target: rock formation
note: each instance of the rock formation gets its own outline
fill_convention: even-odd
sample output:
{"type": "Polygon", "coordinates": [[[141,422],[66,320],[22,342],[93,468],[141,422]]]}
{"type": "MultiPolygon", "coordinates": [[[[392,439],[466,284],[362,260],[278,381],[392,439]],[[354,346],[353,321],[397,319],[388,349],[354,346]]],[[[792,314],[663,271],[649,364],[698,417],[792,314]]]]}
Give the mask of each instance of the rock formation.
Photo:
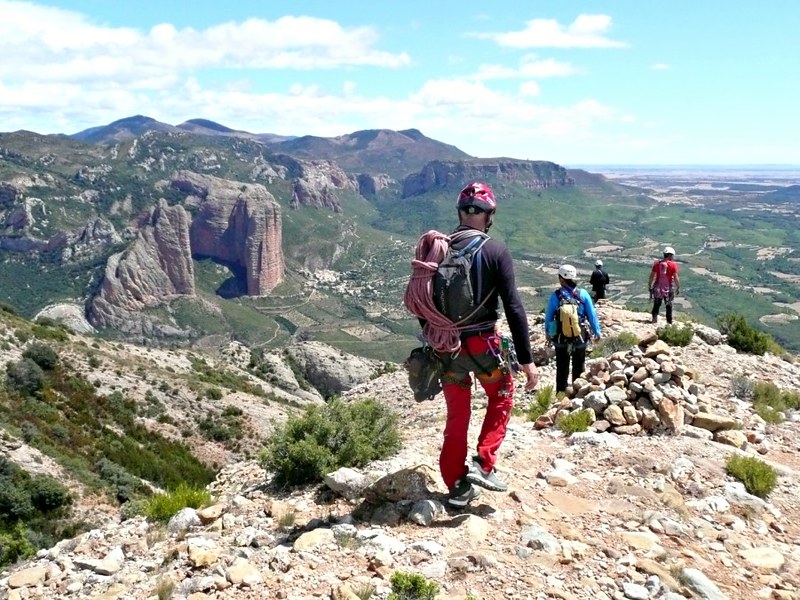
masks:
{"type": "Polygon", "coordinates": [[[281,214],[279,205],[263,186],[236,182],[185,171],[176,174],[171,183],[173,187],[187,194],[186,205],[194,207],[197,212],[191,224],[191,254],[210,258],[241,267],[245,274],[247,295],[262,295],[268,293],[283,279],[284,263],[281,242],[281,214]]]}
{"type": "Polygon", "coordinates": [[[136,239],[125,251],[111,256],[107,262],[104,277],[99,290],[89,306],[88,317],[92,324],[99,327],[113,327],[129,332],[141,331],[140,320],[134,316],[143,308],[153,306],[176,294],[194,295],[194,271],[189,240],[189,213],[181,206],[170,206],[163,200],[148,213],[146,220],[139,229],[136,239]]]}
{"type": "Polygon", "coordinates": [[[58,303],[44,308],[35,315],[34,320],[41,318],[48,318],[63,324],[73,332],[83,334],[92,334],[96,333],[95,328],[86,320],[84,306],[68,303],[58,303]]]}
{"type": "Polygon", "coordinates": [[[423,194],[436,188],[456,184],[460,184],[483,179],[490,175],[495,181],[513,181],[534,190],[538,190],[556,186],[574,186],[574,182],[568,175],[564,167],[548,161],[528,161],[508,159],[498,159],[488,160],[477,159],[461,161],[431,161],[418,173],[407,177],[403,184],[403,198],[423,194]]]}
{"type": "Polygon", "coordinates": [[[377,193],[391,184],[394,180],[387,175],[374,175],[366,173],[362,173],[357,176],[358,190],[361,195],[367,197],[373,196],[377,193]]]}
{"type": "Polygon", "coordinates": [[[285,357],[290,364],[295,364],[304,375],[308,383],[321,393],[324,398],[339,394],[369,380],[380,368],[381,362],[374,360],[360,357],[342,352],[326,344],[319,342],[302,342],[285,348],[285,357]]]}
{"type": "Polygon", "coordinates": [[[78,260],[87,258],[101,253],[112,245],[120,243],[122,238],[110,222],[100,217],[95,217],[88,220],[85,226],[71,231],[63,231],[56,234],[47,242],[46,251],[58,253],[62,261],[78,260]]]}
{"type": "Polygon", "coordinates": [[[305,206],[312,206],[329,209],[339,213],[342,209],[336,190],[356,190],[358,186],[337,164],[331,161],[323,160],[302,161],[283,154],[279,154],[270,157],[270,161],[277,170],[282,173],[284,178],[292,180],[292,207],[305,206]]]}

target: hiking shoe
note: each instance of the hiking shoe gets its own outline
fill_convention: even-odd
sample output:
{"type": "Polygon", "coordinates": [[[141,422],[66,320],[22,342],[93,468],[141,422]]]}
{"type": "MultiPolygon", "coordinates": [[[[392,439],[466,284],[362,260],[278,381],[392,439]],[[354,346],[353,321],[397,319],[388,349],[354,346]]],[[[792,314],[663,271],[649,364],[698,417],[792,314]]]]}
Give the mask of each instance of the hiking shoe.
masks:
{"type": "Polygon", "coordinates": [[[447,500],[448,504],[455,507],[464,507],[472,500],[478,497],[481,493],[479,489],[474,486],[465,479],[459,479],[450,490],[447,500]]]}
{"type": "Polygon", "coordinates": [[[651,322],[652,323],[654,324],[658,322],[658,318],[656,317],[652,317],[651,322]]]}
{"type": "Polygon", "coordinates": [[[489,472],[484,471],[478,457],[474,457],[472,464],[465,477],[467,481],[475,485],[482,487],[491,491],[503,492],[507,490],[508,485],[497,477],[495,469],[489,472]]]}

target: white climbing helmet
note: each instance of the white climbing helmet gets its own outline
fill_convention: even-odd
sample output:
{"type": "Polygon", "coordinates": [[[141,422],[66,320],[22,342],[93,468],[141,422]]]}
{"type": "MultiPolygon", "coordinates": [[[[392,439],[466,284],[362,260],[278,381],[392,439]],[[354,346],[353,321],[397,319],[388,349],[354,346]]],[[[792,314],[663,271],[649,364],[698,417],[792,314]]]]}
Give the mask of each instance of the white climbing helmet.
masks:
{"type": "Polygon", "coordinates": [[[604,266],[603,265],[603,261],[599,259],[595,261],[595,266],[600,267],[604,266]]]}
{"type": "Polygon", "coordinates": [[[577,271],[575,267],[568,264],[564,264],[559,267],[558,271],[558,275],[563,278],[568,280],[573,281],[577,278],[577,271]]]}
{"type": "Polygon", "coordinates": [[[669,246],[666,246],[663,251],[663,254],[668,255],[675,255],[675,251],[673,247],[669,246]]]}

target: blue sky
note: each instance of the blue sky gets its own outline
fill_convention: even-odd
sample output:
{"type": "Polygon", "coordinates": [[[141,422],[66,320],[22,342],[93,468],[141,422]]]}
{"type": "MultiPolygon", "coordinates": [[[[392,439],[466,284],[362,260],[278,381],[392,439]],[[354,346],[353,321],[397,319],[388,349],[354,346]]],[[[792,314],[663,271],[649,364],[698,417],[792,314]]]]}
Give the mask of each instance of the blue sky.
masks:
{"type": "Polygon", "coordinates": [[[26,129],[44,133],[70,133],[140,113],[174,125],[192,118],[207,118],[238,129],[261,133],[333,136],[371,128],[415,129],[476,156],[550,160],[567,166],[615,164],[800,164],[800,1],[778,0],[762,3],[739,0],[648,2],[639,0],[569,1],[496,0],[492,3],[445,0],[409,1],[177,1],[59,0],[32,2],[0,1],[0,132],[26,129]]]}

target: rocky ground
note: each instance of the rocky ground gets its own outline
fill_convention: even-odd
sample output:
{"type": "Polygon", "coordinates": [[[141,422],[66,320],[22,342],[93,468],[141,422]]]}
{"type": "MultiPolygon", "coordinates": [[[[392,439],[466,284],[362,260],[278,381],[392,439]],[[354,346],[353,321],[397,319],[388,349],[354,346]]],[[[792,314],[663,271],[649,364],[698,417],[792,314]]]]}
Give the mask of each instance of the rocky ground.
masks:
{"type": "MultiPolygon", "coordinates": [[[[389,578],[394,571],[419,572],[441,585],[439,598],[637,600],[800,598],[800,506],[799,415],[791,414],[780,425],[767,425],[753,413],[748,403],[730,395],[730,380],[738,374],[773,382],[785,389],[800,389],[800,367],[778,357],[740,355],[723,343],[708,343],[697,336],[688,347],[671,349],[676,359],[689,366],[704,389],[699,399],[712,412],[732,416],[748,440],[741,449],[677,432],[656,435],[585,432],[567,437],[555,428],[539,429],[520,412],[513,414],[497,468],[510,485],[507,493],[485,492],[463,511],[444,508],[445,492],[437,473],[437,459],[444,419],[443,399],[414,403],[401,370],[364,383],[347,393],[349,398],[378,397],[392,404],[402,415],[404,446],[398,455],[363,472],[339,472],[324,486],[287,492],[271,490],[268,474],[251,461],[227,465],[211,488],[216,503],[208,509],[185,511],[166,528],[137,518],[113,524],[68,540],[0,574],[0,596],[16,599],[38,598],[113,599],[165,598],[218,599],[386,598],[390,590],[389,578]],[[779,471],[778,485],[765,501],[748,494],[724,469],[725,459],[733,452],[756,455],[779,471]]],[[[648,317],[607,304],[599,308],[606,336],[626,329],[642,337],[654,332],[648,317]]],[[[471,440],[476,438],[486,397],[476,390],[471,440]]],[[[542,385],[554,382],[553,366],[541,367],[542,385]]],[[[532,395],[518,394],[517,405],[524,410],[532,395]]]]}

